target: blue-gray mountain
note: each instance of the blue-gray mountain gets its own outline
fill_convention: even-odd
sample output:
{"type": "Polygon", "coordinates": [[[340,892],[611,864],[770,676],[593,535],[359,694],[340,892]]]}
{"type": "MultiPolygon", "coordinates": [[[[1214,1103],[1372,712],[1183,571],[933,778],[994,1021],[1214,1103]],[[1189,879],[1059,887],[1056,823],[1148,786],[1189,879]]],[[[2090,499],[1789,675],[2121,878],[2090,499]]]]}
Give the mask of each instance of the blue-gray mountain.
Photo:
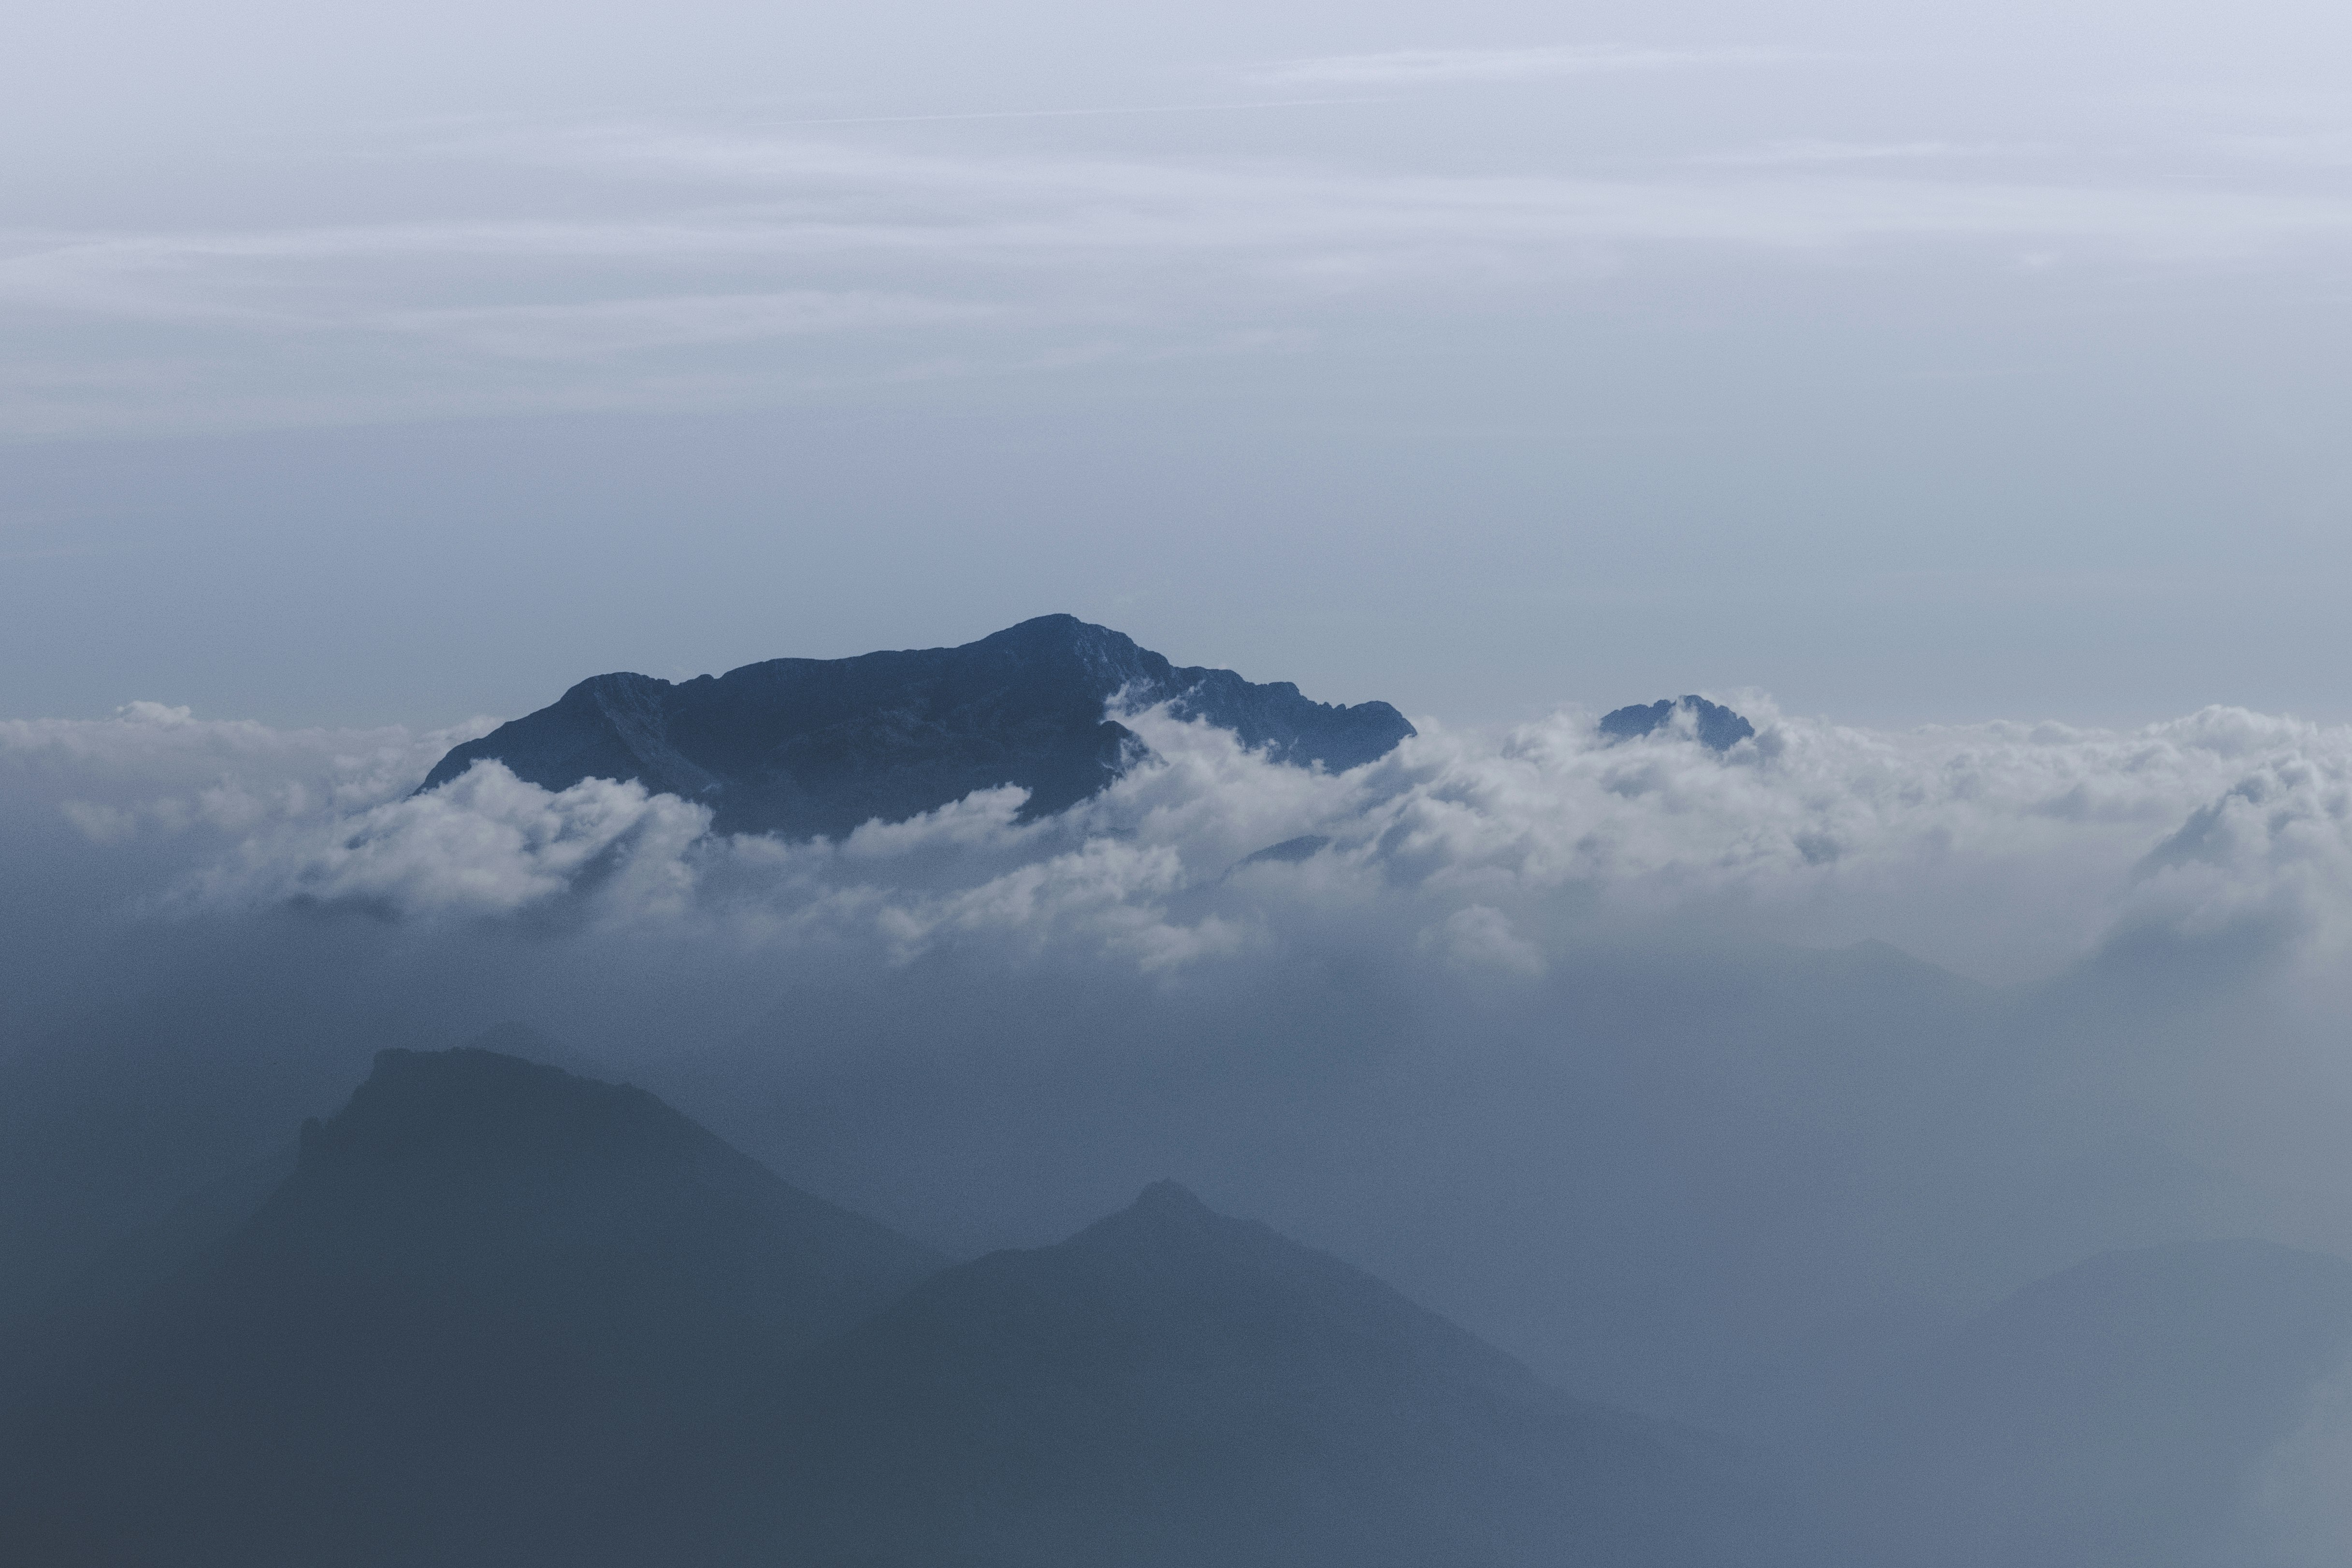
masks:
{"type": "Polygon", "coordinates": [[[1390,704],[1327,705],[1306,697],[1290,683],[1252,684],[1230,670],[1177,666],[1119,632],[1062,614],[1036,618],[961,647],[882,652],[840,660],[780,658],[678,684],[624,672],[580,682],[554,704],[450,750],[421,787],[435,789],[485,758],[499,759],[522,779],[556,790],[592,778],[628,779],[712,807],[717,831],[838,836],[870,820],[903,821],[982,789],[1010,784],[1028,789],[1024,821],[1059,811],[1100,791],[1143,753],[1137,736],[1105,715],[1115,697],[1139,705],[1166,701],[1176,715],[1220,726],[1283,763],[1342,770],[1378,758],[1416,731],[1390,704]]]}
{"type": "Polygon", "coordinates": [[[1677,713],[1686,711],[1694,716],[1696,737],[1704,745],[1717,752],[1726,751],[1741,740],[1754,737],[1753,724],[1737,712],[1695,695],[1686,695],[1677,699],[1662,699],[1653,704],[1630,706],[1610,712],[1599,723],[1600,733],[1612,741],[1643,737],[1671,724],[1677,713]]]}
{"type": "Polygon", "coordinates": [[[0,1400],[0,1562],[217,1568],[375,1567],[520,1563],[611,1481],[727,1411],[743,1385],[877,1312],[946,1261],[890,1229],[798,1190],[642,1090],[593,1081],[484,1049],[430,1053],[388,1051],[341,1113],[305,1127],[292,1172],[194,1255],[119,1274],[158,1278],[121,1309],[79,1301],[109,1332],[68,1339],[37,1375],[0,1400]]]}
{"type": "Polygon", "coordinates": [[[1019,1568],[1539,1568],[1813,1564],[1780,1509],[1742,1475],[1730,1444],[1570,1397],[1546,1386],[1515,1360],[1338,1260],[1208,1207],[1183,1187],[1162,1181],[1130,1207],[1054,1247],[992,1254],[945,1271],[865,1325],[819,1349],[750,1397],[682,1466],[693,1482],[649,1533],[672,1562],[718,1568],[757,1563],[1019,1568]]]}
{"type": "Polygon", "coordinates": [[[950,1266],[908,1239],[795,1189],[644,1092],[478,1050],[386,1053],[341,1113],[306,1128],[295,1170],[223,1236],[146,1291],[105,1343],[51,1366],[30,1399],[0,1401],[0,1560],[31,1568],[425,1568],[794,1564],[798,1568],[1078,1568],[1113,1562],[1156,1568],[1758,1568],[1802,1561],[1779,1535],[1779,1511],[1714,1439],[1557,1394],[1510,1358],[1351,1268],[1165,1186],[1064,1244],[950,1266]]]}

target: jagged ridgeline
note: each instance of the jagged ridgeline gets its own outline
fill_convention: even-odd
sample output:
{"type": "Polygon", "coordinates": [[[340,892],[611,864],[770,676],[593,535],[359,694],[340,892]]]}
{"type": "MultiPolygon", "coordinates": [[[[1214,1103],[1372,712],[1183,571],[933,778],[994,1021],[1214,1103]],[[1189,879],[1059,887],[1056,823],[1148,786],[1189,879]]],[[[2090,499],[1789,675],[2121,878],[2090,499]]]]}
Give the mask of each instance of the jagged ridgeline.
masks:
{"type": "Polygon", "coordinates": [[[529,782],[559,790],[593,777],[629,780],[712,807],[718,831],[838,836],[870,820],[902,821],[986,789],[1011,784],[1028,789],[1024,819],[1055,813],[1100,791],[1142,754],[1137,736],[1106,716],[1106,705],[1119,697],[1139,706],[1165,701],[1178,716],[1220,726],[1281,763],[1343,770],[1380,758],[1416,731],[1391,705],[1378,700],[1345,706],[1313,701],[1289,683],[1252,684],[1230,670],[1177,666],[1115,630],[1051,614],[956,648],[881,652],[839,660],[780,658],[678,684],[629,672],[595,676],[573,686],[556,703],[449,751],[422,786],[433,790],[492,758],[529,782]]]}
{"type": "Polygon", "coordinates": [[[1611,742],[1640,738],[1665,729],[1671,732],[1679,716],[1688,716],[1693,737],[1711,750],[1724,753],[1741,741],[1752,738],[1756,732],[1750,721],[1737,712],[1696,695],[1686,695],[1677,699],[1662,699],[1653,704],[1624,706],[1608,713],[1599,722],[1599,734],[1611,742]]]}
{"type": "Polygon", "coordinates": [[[1338,1260],[1213,1209],[1171,1183],[1063,1243],[950,1265],[911,1239],[793,1187],[649,1094],[477,1048],[444,1053],[386,1052],[344,1111],[306,1131],[294,1171],[181,1258],[161,1260],[110,1333],[48,1360],[33,1395],[0,1404],[0,1561],[128,1568],[519,1568],[522,1564],[833,1568],[1753,1568],[1805,1562],[1727,1444],[1553,1391],[1510,1357],[1338,1260]]]}

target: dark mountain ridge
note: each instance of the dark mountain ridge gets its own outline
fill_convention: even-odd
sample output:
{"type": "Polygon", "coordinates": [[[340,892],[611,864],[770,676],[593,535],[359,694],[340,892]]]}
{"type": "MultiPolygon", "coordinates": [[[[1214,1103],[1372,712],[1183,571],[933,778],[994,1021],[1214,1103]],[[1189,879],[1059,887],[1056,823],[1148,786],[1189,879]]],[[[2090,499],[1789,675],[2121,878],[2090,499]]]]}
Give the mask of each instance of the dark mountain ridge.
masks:
{"type": "Polygon", "coordinates": [[[1210,1209],[1171,1183],[1062,1244],[952,1267],[885,1228],[796,1190],[644,1092],[476,1049],[385,1052],[341,1113],[305,1126],[294,1171],[232,1233],[144,1297],[124,1333],[0,1432],[0,1541],[12,1565],[515,1568],[521,1564],[1084,1564],[1616,1565],[1625,1568],[1774,1563],[1765,1516],[1706,1439],[1556,1394],[1506,1355],[1338,1260],[1210,1209]]]}
{"type": "Polygon", "coordinates": [[[236,1231],[146,1296],[125,1331],[79,1368],[58,1369],[47,1406],[0,1458],[0,1537],[46,1543],[42,1561],[175,1564],[412,1563],[512,1561],[614,1478],[724,1410],[740,1385],[869,1315],[943,1261],[925,1248],[789,1186],[641,1090],[594,1082],[485,1050],[386,1052],[341,1113],[305,1127],[296,1168],[236,1231]]]}
{"type": "Polygon", "coordinates": [[[650,1534],[689,1562],[966,1565],[1348,1568],[1598,1564],[1762,1564],[1792,1560],[1784,1521],[1736,1477],[1727,1444],[1557,1393],[1512,1358],[1338,1260],[1209,1208],[1182,1186],[1162,1181],[1121,1211],[1053,1247],[996,1253],[941,1273],[871,1322],[818,1350],[751,1402],[688,1464],[698,1482],[650,1534]]]}
{"type": "Polygon", "coordinates": [[[628,779],[712,807],[717,831],[840,836],[868,820],[902,821],[982,789],[1011,784],[1028,789],[1024,820],[1055,813],[1101,790],[1129,767],[1141,745],[1132,731],[1105,716],[1109,702],[1169,703],[1173,713],[1222,727],[1281,762],[1341,770],[1378,758],[1416,731],[1391,705],[1378,701],[1346,706],[1313,702],[1289,683],[1252,684],[1230,670],[1176,666],[1120,633],[1064,614],[1036,618],[961,647],[882,652],[840,660],[780,658],[678,684],[628,672],[599,675],[573,685],[557,703],[450,750],[420,788],[436,789],[483,759],[497,758],[523,779],[556,790],[592,778],[628,779]]]}

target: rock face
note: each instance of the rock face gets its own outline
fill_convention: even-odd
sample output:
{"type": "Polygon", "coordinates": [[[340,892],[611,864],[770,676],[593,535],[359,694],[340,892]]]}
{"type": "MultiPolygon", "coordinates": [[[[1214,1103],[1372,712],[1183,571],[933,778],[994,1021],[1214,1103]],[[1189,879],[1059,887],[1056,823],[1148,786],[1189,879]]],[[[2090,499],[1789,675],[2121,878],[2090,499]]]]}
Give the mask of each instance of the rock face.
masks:
{"type": "Polygon", "coordinates": [[[1381,701],[1345,706],[1313,702],[1289,683],[1251,684],[1231,671],[1174,665],[1120,633],[1064,615],[1039,617],[962,647],[876,653],[842,660],[777,659],[679,684],[628,673],[597,675],[572,687],[557,703],[449,751],[422,786],[436,789],[484,758],[496,758],[525,780],[556,790],[593,777],[626,779],[711,806],[718,831],[839,836],[868,820],[900,821],[986,789],[1013,783],[1029,790],[1024,819],[1053,814],[1094,794],[1120,775],[1140,749],[1133,732],[1105,717],[1105,705],[1123,692],[1139,705],[1166,700],[1177,715],[1222,726],[1284,763],[1342,770],[1379,758],[1415,731],[1396,709],[1381,701]]]}
{"type": "Polygon", "coordinates": [[[1706,1439],[1555,1393],[1508,1356],[1335,1259],[1210,1209],[1183,1187],[1160,1182],[1126,1209],[1048,1249],[998,1253],[944,1272],[866,1326],[822,1348],[742,1409],[722,1437],[688,1466],[700,1482],[675,1522],[649,1531],[687,1561],[1080,1568],[1112,1562],[1135,1567],[1430,1568],[1783,1563],[1785,1542],[1706,1439]]]}
{"type": "Polygon", "coordinates": [[[1675,699],[1663,699],[1648,706],[1631,706],[1610,712],[1600,722],[1600,733],[1613,741],[1643,737],[1672,724],[1678,713],[1688,713],[1694,717],[1696,738],[1712,750],[1722,752],[1756,733],[1749,721],[1733,710],[1692,694],[1675,699]]]}

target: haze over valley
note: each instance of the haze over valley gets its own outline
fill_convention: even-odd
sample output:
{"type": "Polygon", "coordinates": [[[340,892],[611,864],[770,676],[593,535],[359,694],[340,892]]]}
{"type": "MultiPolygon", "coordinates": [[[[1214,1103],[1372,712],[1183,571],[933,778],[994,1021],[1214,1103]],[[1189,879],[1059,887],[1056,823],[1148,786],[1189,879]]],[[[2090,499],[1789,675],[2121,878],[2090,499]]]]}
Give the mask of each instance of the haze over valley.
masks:
{"type": "Polygon", "coordinates": [[[47,1430],[39,1537],[142,1562],[203,1544],[226,1560],[499,1561],[587,1548],[819,1561],[1303,1561],[1496,1562],[2301,1562],[2336,1529],[2327,1468],[2352,1316],[2352,1190],[2335,1157],[2347,1087],[2332,1052],[2347,925],[2347,732],[2221,708],[2130,733],[2008,725],[1877,733],[1687,695],[1483,734],[1160,660],[1114,632],[1061,615],[950,651],[754,667],[712,687],[597,678],[527,720],[438,733],[282,730],[142,704],[104,721],[14,721],[1,729],[12,901],[5,1202],[17,1441],[47,1430]],[[1036,1297],[1040,1336],[976,1394],[909,1335],[961,1291],[1140,1226],[1136,1283],[1036,1297]],[[1248,1220],[1332,1258],[1341,1298],[1233,1319],[1188,1227],[1260,1249],[1248,1220]],[[1063,1353],[1221,1324],[1220,1339],[1161,1350],[1194,1377],[1303,1376],[1288,1415],[1063,1353]],[[1355,1320],[1372,1282],[1455,1348],[1386,1393],[1355,1320]],[[742,1231],[745,1203],[856,1215],[871,1279],[742,1231]],[[848,831],[723,831],[736,799],[866,819],[848,831]],[[516,1333],[553,1355],[530,1396],[462,1370],[516,1333]],[[631,1197],[670,1144],[733,1175],[631,1197]],[[598,1079],[644,1085],[618,1101],[656,1135],[562,1108],[598,1079]],[[1446,1415],[1458,1356],[1519,1416],[1446,1415]],[[1281,1451],[1222,1472],[1172,1458],[1281,1432],[1281,1451]],[[664,689],[741,691],[719,720],[666,717],[664,689]],[[1376,1455],[1348,1401],[1410,1413],[1376,1455]],[[671,1479],[616,1495],[593,1479],[614,1464],[671,1479]],[[1104,1448],[1091,1401],[1147,1424],[1104,1448]],[[317,1451],[331,1487],[268,1457],[317,1451]],[[880,1398],[906,1426],[840,1426],[880,1398]]]}
{"type": "Polygon", "coordinates": [[[0,64],[0,1568],[2341,1568],[2352,1560],[2352,653],[2349,10],[2308,0],[1748,0],[764,3],[109,1],[14,15],[0,64]]]}

